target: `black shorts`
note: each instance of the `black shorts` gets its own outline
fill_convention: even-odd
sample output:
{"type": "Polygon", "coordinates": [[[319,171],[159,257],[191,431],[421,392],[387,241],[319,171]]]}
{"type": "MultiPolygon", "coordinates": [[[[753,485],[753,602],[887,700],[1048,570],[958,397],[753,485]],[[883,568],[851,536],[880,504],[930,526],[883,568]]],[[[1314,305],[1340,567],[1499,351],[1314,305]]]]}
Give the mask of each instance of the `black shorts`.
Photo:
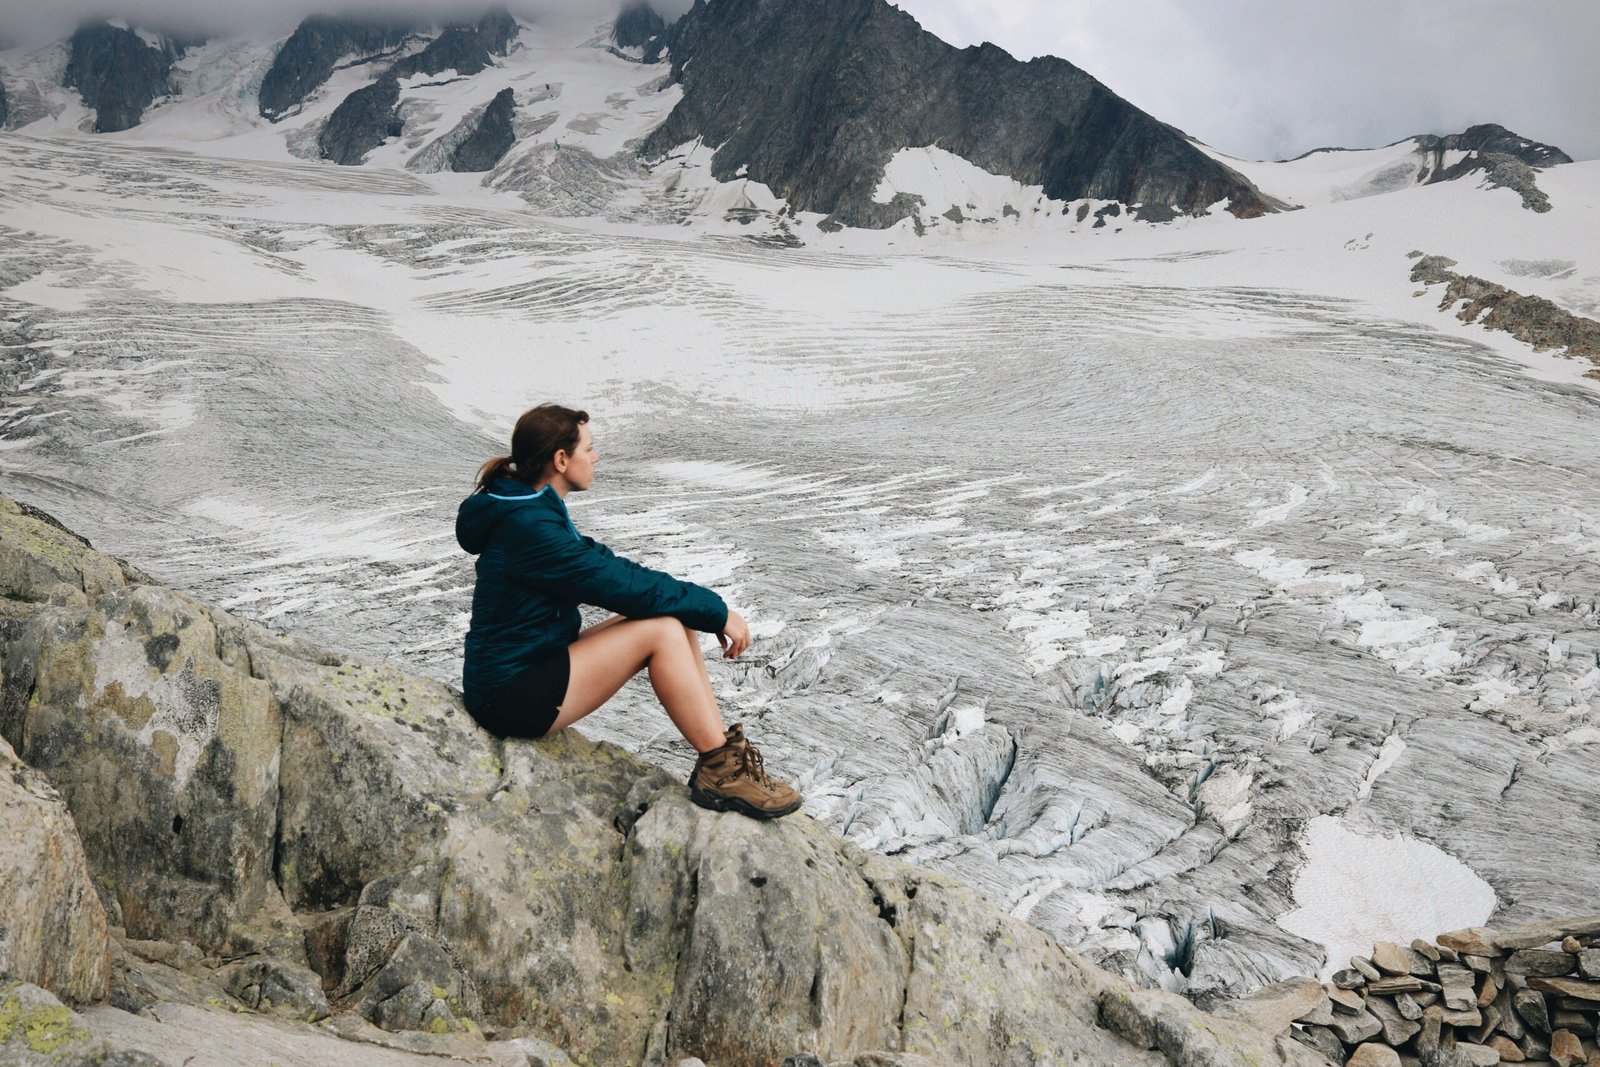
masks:
{"type": "Polygon", "coordinates": [[[515,676],[490,703],[472,714],[474,719],[490,733],[502,738],[536,739],[544,736],[556,720],[560,706],[565,697],[570,675],[569,649],[564,646],[543,654],[515,676]]]}

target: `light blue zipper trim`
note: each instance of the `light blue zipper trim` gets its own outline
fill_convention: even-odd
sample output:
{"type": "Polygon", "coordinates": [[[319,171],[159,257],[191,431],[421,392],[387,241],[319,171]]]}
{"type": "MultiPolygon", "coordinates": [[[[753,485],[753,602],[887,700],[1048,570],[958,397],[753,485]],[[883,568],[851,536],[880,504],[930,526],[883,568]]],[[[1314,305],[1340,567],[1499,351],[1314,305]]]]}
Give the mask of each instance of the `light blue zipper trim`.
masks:
{"type": "Polygon", "coordinates": [[[504,495],[487,492],[483,494],[493,499],[513,501],[519,501],[536,499],[550,490],[550,486],[547,484],[537,491],[532,493],[513,495],[504,495]]]}
{"type": "MultiPolygon", "coordinates": [[[[529,494],[505,495],[488,492],[484,494],[492,499],[511,501],[529,501],[534,500],[544,495],[551,490],[551,486],[547,484],[537,491],[529,494]]],[[[582,536],[576,528],[564,503],[559,494],[554,494],[556,502],[562,511],[564,519],[569,530],[577,539],[582,540],[582,536]]]]}

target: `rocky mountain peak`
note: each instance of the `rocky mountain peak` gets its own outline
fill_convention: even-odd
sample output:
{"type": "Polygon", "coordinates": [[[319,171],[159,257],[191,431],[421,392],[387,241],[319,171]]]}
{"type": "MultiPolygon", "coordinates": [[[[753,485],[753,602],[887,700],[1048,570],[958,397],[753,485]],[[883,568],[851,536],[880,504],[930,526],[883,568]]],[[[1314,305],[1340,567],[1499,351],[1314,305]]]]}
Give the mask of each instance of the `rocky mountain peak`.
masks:
{"type": "Polygon", "coordinates": [[[615,44],[621,48],[646,47],[666,30],[667,22],[648,3],[634,2],[624,7],[614,24],[612,37],[615,44]]]}
{"type": "Polygon", "coordinates": [[[397,61],[391,69],[395,77],[407,77],[418,73],[432,75],[451,69],[461,76],[470,76],[492,66],[494,56],[504,56],[519,31],[518,23],[501,7],[487,14],[476,23],[456,24],[448,26],[420,52],[397,61]]]}
{"type": "Polygon", "coordinates": [[[1461,133],[1443,136],[1421,135],[1413,138],[1421,149],[1427,151],[1461,151],[1509,155],[1531,166],[1542,167],[1573,162],[1570,156],[1557,147],[1529,140],[1497,124],[1487,123],[1472,126],[1461,133]]]}
{"type": "Polygon", "coordinates": [[[415,27],[410,21],[399,19],[359,19],[312,15],[305,19],[279,50],[262,83],[259,96],[259,109],[262,116],[274,121],[279,120],[325,82],[341,60],[350,55],[369,57],[393,52],[401,47],[415,27]]]}
{"type": "Polygon", "coordinates": [[[1146,114],[1064,59],[1046,57],[1023,63],[991,43],[959,50],[922,29],[913,17],[882,0],[824,0],[800,6],[765,0],[701,0],[669,30],[673,78],[684,88],[681,103],[644,143],[644,155],[659,157],[695,137],[718,146],[712,174],[725,181],[740,173],[765,184],[800,210],[825,212],[846,225],[887,226],[913,212],[917,200],[904,194],[884,205],[874,198],[886,166],[900,149],[935,145],[995,174],[1007,175],[1058,200],[1097,198],[1197,214],[1224,200],[1233,214],[1247,218],[1276,208],[1246,178],[1198,150],[1178,131],[1146,114]]]}
{"type": "Polygon", "coordinates": [[[82,24],[69,41],[70,56],[64,77],[65,86],[78,89],[86,105],[96,111],[95,132],[115,132],[134,127],[152,101],[170,92],[169,75],[173,61],[194,42],[139,32],[105,20],[82,24]]]}

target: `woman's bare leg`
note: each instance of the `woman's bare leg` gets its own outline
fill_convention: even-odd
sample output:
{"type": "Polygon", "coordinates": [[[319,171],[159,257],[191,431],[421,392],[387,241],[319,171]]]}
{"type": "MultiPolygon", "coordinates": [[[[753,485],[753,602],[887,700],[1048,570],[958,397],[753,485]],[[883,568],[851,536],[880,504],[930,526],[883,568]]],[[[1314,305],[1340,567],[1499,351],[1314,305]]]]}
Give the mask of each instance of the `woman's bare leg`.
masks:
{"type": "Polygon", "coordinates": [[[702,652],[692,632],[674,618],[664,617],[638,620],[623,619],[586,630],[569,648],[571,670],[567,692],[551,732],[564,728],[602,706],[622,685],[642,668],[648,668],[651,684],[672,721],[696,750],[703,753],[726,743],[726,733],[713,695],[702,652]]]}

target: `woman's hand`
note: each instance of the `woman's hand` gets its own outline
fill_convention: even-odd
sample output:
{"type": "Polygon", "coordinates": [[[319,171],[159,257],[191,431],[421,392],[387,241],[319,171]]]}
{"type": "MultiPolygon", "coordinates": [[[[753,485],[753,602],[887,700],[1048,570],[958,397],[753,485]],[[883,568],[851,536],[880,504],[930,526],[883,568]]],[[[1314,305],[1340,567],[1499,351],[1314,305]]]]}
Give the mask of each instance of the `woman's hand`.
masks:
{"type": "Polygon", "coordinates": [[[723,648],[724,658],[736,658],[748,648],[750,640],[749,628],[742,616],[730,608],[724,628],[716,637],[723,648]]]}

